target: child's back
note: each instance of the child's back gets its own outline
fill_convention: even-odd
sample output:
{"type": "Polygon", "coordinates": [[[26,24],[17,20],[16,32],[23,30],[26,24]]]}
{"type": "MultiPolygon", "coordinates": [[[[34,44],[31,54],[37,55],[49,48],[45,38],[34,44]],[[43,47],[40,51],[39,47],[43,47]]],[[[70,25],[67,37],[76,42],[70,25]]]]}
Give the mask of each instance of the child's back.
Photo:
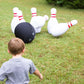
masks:
{"type": "Polygon", "coordinates": [[[4,79],[8,79],[6,80],[6,84],[28,84],[29,82],[29,78],[28,73],[33,74],[33,73],[39,77],[41,79],[43,79],[43,77],[39,71],[38,68],[37,70],[33,62],[30,60],[22,57],[22,55],[24,52],[24,48],[25,48],[24,44],[22,40],[18,38],[15,38],[11,40],[10,41],[8,44],[8,49],[9,53],[11,53],[13,57],[8,61],[4,63],[3,64],[0,69],[0,80],[3,81],[4,79]]]}
{"type": "MultiPolygon", "coordinates": [[[[28,84],[29,81],[28,72],[30,72],[30,74],[34,73],[36,69],[36,68],[31,60],[26,59],[22,57],[18,57],[20,58],[13,58],[6,62],[5,62],[1,68],[2,68],[2,75],[3,73],[3,71],[6,71],[4,73],[7,74],[3,76],[6,78],[5,76],[9,77],[8,78],[8,81],[7,79],[6,84],[28,84]],[[5,69],[6,70],[4,70],[4,69],[5,69]]],[[[3,79],[3,78],[0,77],[0,79],[4,80],[3,79]]],[[[0,74],[1,74],[1,73],[0,72],[0,74]]]]}

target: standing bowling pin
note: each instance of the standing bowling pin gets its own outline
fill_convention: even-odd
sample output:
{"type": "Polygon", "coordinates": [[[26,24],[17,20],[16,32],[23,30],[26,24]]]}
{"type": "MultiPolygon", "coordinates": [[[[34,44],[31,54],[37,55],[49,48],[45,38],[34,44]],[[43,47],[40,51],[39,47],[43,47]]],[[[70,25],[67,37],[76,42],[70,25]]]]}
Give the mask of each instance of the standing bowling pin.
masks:
{"type": "Polygon", "coordinates": [[[72,21],[68,23],[64,23],[54,24],[54,26],[52,26],[51,34],[56,37],[57,37],[63,34],[72,26],[77,24],[78,23],[77,20],[72,20],[72,21]]]}
{"type": "Polygon", "coordinates": [[[32,18],[36,16],[37,16],[37,12],[36,8],[32,7],[34,8],[31,8],[32,18]]]}
{"type": "Polygon", "coordinates": [[[52,8],[51,11],[51,17],[49,21],[48,20],[47,30],[48,28],[48,33],[51,34],[52,28],[54,25],[58,24],[58,22],[56,18],[56,12],[57,12],[55,8],[52,8]]]}
{"type": "Polygon", "coordinates": [[[37,12],[36,8],[31,8],[32,17],[30,23],[34,28],[35,29],[35,33],[40,33],[41,31],[42,26],[43,27],[45,23],[48,19],[48,16],[47,15],[41,16],[37,16],[37,12]]]}
{"type": "Polygon", "coordinates": [[[17,16],[18,14],[19,23],[24,22],[26,22],[23,17],[22,11],[20,10],[18,10],[17,16]]]}
{"type": "Polygon", "coordinates": [[[11,23],[11,29],[14,34],[14,32],[15,28],[19,22],[18,16],[17,13],[19,9],[16,7],[15,8],[14,6],[13,11],[14,16],[11,23]]]}

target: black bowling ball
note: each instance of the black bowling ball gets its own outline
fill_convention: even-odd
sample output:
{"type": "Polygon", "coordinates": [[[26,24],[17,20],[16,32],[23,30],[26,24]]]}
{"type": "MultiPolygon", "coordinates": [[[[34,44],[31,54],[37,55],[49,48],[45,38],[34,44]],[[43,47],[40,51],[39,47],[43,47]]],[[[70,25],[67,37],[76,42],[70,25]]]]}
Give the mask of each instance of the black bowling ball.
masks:
{"type": "Polygon", "coordinates": [[[23,40],[25,44],[26,43],[29,43],[33,41],[35,37],[35,31],[33,27],[30,23],[25,22],[21,22],[23,23],[20,23],[16,26],[15,31],[15,36],[23,40]]]}

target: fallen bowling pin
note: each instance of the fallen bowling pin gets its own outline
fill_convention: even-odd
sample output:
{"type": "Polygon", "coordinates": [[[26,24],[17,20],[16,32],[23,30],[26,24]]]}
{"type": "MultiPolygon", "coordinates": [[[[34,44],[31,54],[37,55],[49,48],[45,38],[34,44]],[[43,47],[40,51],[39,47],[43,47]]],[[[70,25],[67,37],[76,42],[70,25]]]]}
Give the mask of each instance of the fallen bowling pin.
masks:
{"type": "Polygon", "coordinates": [[[76,25],[78,23],[77,20],[72,20],[72,21],[68,23],[64,23],[54,24],[54,26],[52,26],[51,34],[56,37],[60,36],[65,33],[68,29],[74,25],[76,25]]]}

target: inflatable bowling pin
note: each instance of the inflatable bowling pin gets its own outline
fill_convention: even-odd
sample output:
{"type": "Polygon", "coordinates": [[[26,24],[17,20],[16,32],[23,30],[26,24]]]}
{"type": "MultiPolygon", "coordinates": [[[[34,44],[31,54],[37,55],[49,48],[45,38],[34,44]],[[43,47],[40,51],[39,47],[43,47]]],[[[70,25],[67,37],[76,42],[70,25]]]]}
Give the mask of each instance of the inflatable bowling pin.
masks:
{"type": "Polygon", "coordinates": [[[37,16],[37,12],[36,8],[31,8],[32,17],[30,23],[34,28],[35,29],[35,33],[40,33],[41,31],[42,26],[43,27],[45,23],[48,19],[48,16],[47,15],[41,16],[37,16]]]}
{"type": "Polygon", "coordinates": [[[51,17],[48,22],[47,29],[48,29],[48,33],[51,34],[52,27],[57,24],[58,24],[58,22],[56,18],[56,12],[57,12],[55,8],[52,8],[51,11],[51,17]]]}
{"type": "Polygon", "coordinates": [[[15,8],[14,6],[13,11],[14,16],[11,23],[11,29],[14,34],[14,32],[15,28],[19,22],[18,15],[17,14],[19,9],[16,7],[15,8]]]}
{"type": "Polygon", "coordinates": [[[20,10],[18,10],[17,16],[18,14],[19,23],[24,22],[26,22],[23,17],[22,11],[20,10]]]}
{"type": "Polygon", "coordinates": [[[77,24],[77,20],[72,20],[72,21],[68,23],[64,23],[54,24],[54,26],[52,26],[51,34],[54,36],[58,37],[59,36],[63,34],[72,26],[77,24]]]}
{"type": "Polygon", "coordinates": [[[32,17],[33,17],[37,16],[37,12],[36,8],[32,7],[34,8],[31,8],[32,17]]]}

